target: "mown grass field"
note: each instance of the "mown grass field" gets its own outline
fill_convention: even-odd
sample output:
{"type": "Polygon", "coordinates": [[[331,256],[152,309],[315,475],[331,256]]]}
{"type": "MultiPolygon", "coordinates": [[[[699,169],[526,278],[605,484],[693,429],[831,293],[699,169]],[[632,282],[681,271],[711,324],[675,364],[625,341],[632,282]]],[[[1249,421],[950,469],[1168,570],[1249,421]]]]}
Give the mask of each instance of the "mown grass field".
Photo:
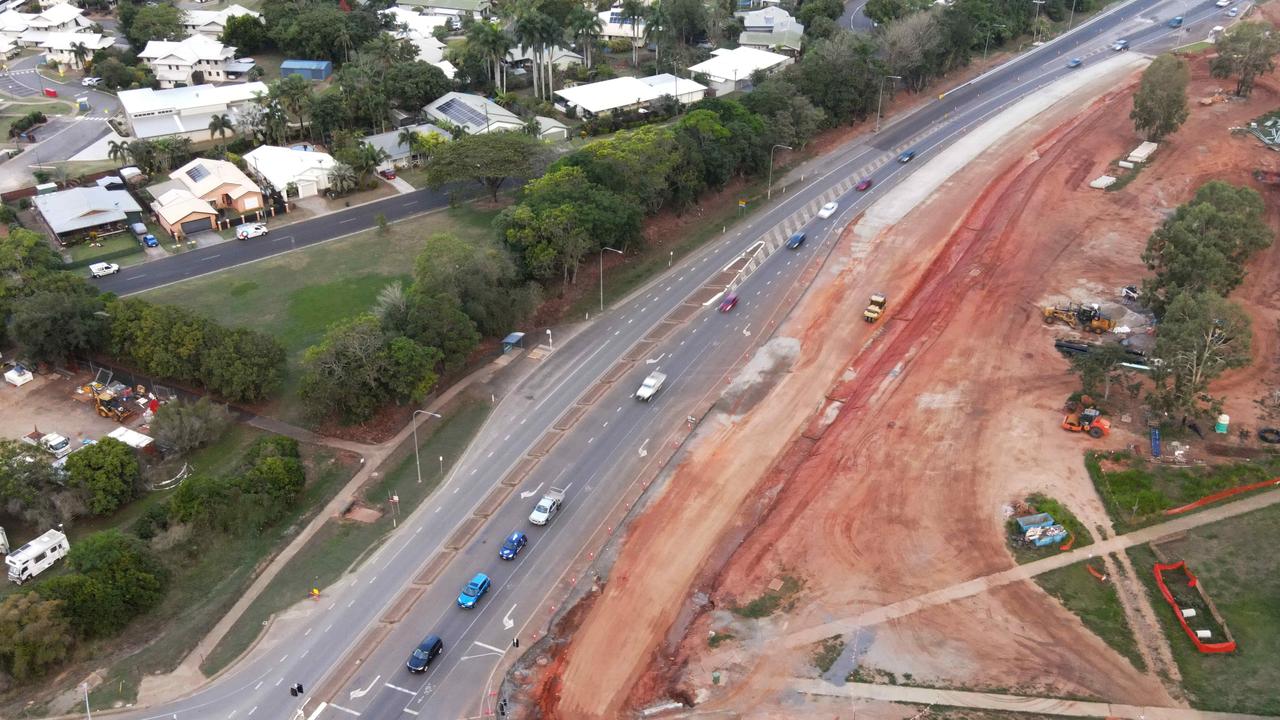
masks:
{"type": "MultiPolygon", "coordinates": [[[[1088,572],[1085,561],[1039,575],[1034,580],[1040,587],[1060,601],[1066,609],[1080,617],[1085,626],[1131,662],[1138,670],[1145,670],[1145,664],[1137,648],[1136,641],[1127,620],[1114,587],[1110,582],[1103,582],[1088,572]]],[[[1094,567],[1102,571],[1102,562],[1096,562],[1094,567]]]]}

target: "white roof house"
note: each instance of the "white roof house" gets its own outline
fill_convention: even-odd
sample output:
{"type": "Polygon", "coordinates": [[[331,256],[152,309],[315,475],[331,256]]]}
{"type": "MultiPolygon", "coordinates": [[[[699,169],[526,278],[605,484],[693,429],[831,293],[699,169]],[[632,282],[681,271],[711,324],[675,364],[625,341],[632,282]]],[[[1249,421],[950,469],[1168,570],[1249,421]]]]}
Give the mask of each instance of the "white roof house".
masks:
{"type": "Polygon", "coordinates": [[[751,47],[740,47],[730,50],[713,50],[713,57],[706,61],[689,67],[690,74],[703,74],[710,79],[712,88],[719,94],[732,92],[749,84],[752,75],[759,70],[770,74],[795,61],[791,57],[751,47]]]}
{"type": "Polygon", "coordinates": [[[56,32],[29,30],[19,35],[19,44],[28,47],[34,46],[44,50],[48,59],[70,67],[80,67],[80,62],[75,53],[76,45],[83,45],[87,54],[85,59],[90,59],[97,50],[108,48],[114,44],[114,38],[93,32],[56,32]]]}
{"type": "Polygon", "coordinates": [[[62,3],[50,7],[36,14],[24,13],[14,10],[7,10],[0,14],[0,33],[16,35],[28,30],[37,30],[51,32],[73,32],[91,25],[90,21],[83,16],[83,10],[68,3],[62,3]]]}
{"type": "Polygon", "coordinates": [[[226,8],[214,11],[204,10],[187,10],[183,19],[183,26],[189,34],[203,34],[216,38],[220,37],[226,26],[228,20],[233,17],[242,16],[249,16],[261,18],[261,14],[238,4],[232,4],[226,8]]]}
{"type": "Polygon", "coordinates": [[[182,135],[197,139],[210,139],[208,126],[213,115],[227,114],[235,126],[239,126],[240,113],[258,95],[267,95],[268,86],[262,81],[224,86],[202,85],[163,90],[143,89],[122,91],[117,94],[134,136],[143,139],[174,135],[182,135]]]}
{"type": "Polygon", "coordinates": [[[32,202],[54,234],[60,237],[67,234],[90,230],[104,225],[127,222],[130,214],[141,214],[141,208],[129,193],[123,190],[108,190],[97,185],[70,189],[34,196],[32,202]]]}
{"type": "Polygon", "coordinates": [[[220,41],[203,34],[195,34],[179,42],[150,40],[138,56],[150,66],[161,88],[171,88],[180,85],[201,84],[192,80],[195,72],[203,73],[203,82],[222,82],[227,80],[226,69],[228,62],[234,60],[236,48],[223,45],[220,41]]]}
{"type": "Polygon", "coordinates": [[[422,135],[435,134],[446,140],[451,139],[449,133],[434,125],[427,123],[423,123],[366,137],[361,140],[387,153],[389,158],[381,167],[394,166],[397,162],[408,158],[411,154],[411,148],[401,141],[400,135],[405,130],[411,130],[422,135]]]}
{"type": "Polygon", "coordinates": [[[523,120],[509,111],[481,96],[457,92],[450,92],[434,101],[424,108],[427,115],[441,123],[446,123],[460,127],[468,134],[474,134],[499,131],[523,129],[525,124],[523,120]]]}
{"type": "Polygon", "coordinates": [[[456,76],[456,67],[444,58],[446,45],[432,34],[436,27],[447,25],[450,17],[440,15],[425,15],[400,7],[392,7],[381,14],[396,24],[397,29],[392,33],[394,37],[407,40],[417,48],[417,59],[437,67],[451,80],[456,76]]]}
{"type": "Polygon", "coordinates": [[[575,107],[578,111],[593,115],[625,108],[639,107],[650,103],[664,96],[672,96],[684,103],[695,102],[703,97],[707,87],[696,82],[669,74],[661,74],[644,78],[622,77],[563,89],[555,92],[567,105],[575,107]]]}
{"type": "Polygon", "coordinates": [[[641,18],[634,19],[634,25],[631,19],[623,17],[620,4],[607,10],[598,13],[601,29],[600,36],[606,39],[612,39],[619,38],[632,40],[636,45],[643,43],[645,34],[645,21],[641,18]]]}
{"type": "MultiPolygon", "coordinates": [[[[557,69],[564,70],[571,66],[584,64],[583,56],[571,50],[557,46],[551,50],[551,61],[557,69]]],[[[508,64],[515,64],[532,63],[534,56],[534,49],[518,45],[507,53],[505,60],[508,64]]]]}
{"type": "Polygon", "coordinates": [[[780,7],[767,7],[763,9],[735,14],[742,21],[744,29],[739,38],[739,45],[764,49],[780,49],[796,53],[800,52],[805,27],[780,7]]]}
{"type": "Polygon", "coordinates": [[[247,165],[256,176],[282,193],[293,183],[298,189],[298,197],[304,198],[316,195],[329,188],[328,174],[337,162],[327,153],[264,145],[242,156],[247,165]]]}

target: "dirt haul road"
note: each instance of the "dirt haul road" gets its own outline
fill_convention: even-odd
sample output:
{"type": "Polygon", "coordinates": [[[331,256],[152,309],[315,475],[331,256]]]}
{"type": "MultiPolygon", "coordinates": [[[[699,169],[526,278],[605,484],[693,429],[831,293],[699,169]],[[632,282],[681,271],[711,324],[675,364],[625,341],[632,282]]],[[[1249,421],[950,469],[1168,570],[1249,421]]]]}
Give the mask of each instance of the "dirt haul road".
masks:
{"type": "MultiPolygon", "coordinates": [[[[603,592],[543,681],[540,704],[550,717],[609,717],[672,694],[741,715],[772,716],[797,710],[770,679],[815,673],[807,652],[787,652],[767,642],[782,633],[903,599],[1012,565],[1004,544],[1001,507],[1032,490],[1056,496],[1094,524],[1106,522],[1080,458],[1084,448],[1120,447],[1136,438],[1122,422],[1110,439],[1098,442],[1058,430],[1062,400],[1076,387],[1037,313],[1041,303],[1069,298],[1110,300],[1145,272],[1138,257],[1153,227],[1210,176],[1243,183],[1261,154],[1255,140],[1228,136],[1226,129],[1275,106],[1273,88],[1261,86],[1252,102],[1192,107],[1191,119],[1133,184],[1116,194],[1090,190],[1086,183],[1138,143],[1127,120],[1132,88],[1095,100],[1115,78],[1082,91],[1007,134],[999,152],[983,153],[902,221],[877,234],[872,216],[847,233],[795,313],[753,365],[771,389],[730,393],[653,508],[635,522],[603,592]],[[724,609],[756,598],[783,576],[804,584],[782,611],[761,622],[736,619],[724,609]],[[859,320],[869,292],[889,294],[887,321],[871,329],[859,320]],[[712,650],[706,641],[712,629],[734,637],[712,650]],[[711,604],[694,617],[692,600],[700,590],[711,604]]],[[[1139,672],[1035,586],[1026,582],[871,628],[846,639],[862,665],[926,684],[1012,689],[1170,707],[1177,703],[1155,677],[1139,672]]],[[[1270,314],[1257,345],[1273,346],[1277,274],[1253,273],[1239,297],[1270,314]]],[[[1260,392],[1261,370],[1224,379],[1245,393],[1260,392]]],[[[1194,74],[1193,99],[1220,85],[1207,79],[1201,59],[1194,74]]],[[[1260,267],[1279,262],[1273,249],[1258,260],[1260,267]]]]}

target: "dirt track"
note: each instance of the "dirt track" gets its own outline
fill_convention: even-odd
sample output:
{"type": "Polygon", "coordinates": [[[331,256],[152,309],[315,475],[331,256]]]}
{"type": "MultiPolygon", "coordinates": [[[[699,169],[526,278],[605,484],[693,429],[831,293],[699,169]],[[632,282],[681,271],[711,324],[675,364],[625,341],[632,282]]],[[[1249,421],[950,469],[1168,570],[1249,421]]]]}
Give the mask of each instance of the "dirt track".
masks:
{"type": "MultiPolygon", "coordinates": [[[[1119,92],[1085,109],[1058,107],[1005,141],[1002,156],[984,155],[947,183],[926,205],[876,239],[869,257],[853,260],[851,231],[781,334],[801,340],[801,357],[772,393],[744,417],[722,415],[670,482],[665,496],[633,527],[607,588],[571,642],[554,695],[543,696],[543,706],[555,717],[612,717],[675,691],[712,707],[765,716],[794,709],[769,679],[815,673],[805,653],[781,653],[764,642],[788,625],[804,627],[1011,566],[1002,528],[1001,505],[1034,490],[1065,500],[1092,527],[1107,521],[1080,460],[1083,448],[1132,443],[1137,419],[1100,444],[1057,429],[1061,401],[1075,386],[1036,311],[1042,303],[1062,298],[1114,300],[1118,288],[1143,276],[1140,254],[1147,236],[1165,214],[1211,177],[1244,184],[1257,162],[1275,163],[1252,138],[1228,136],[1226,129],[1275,106],[1277,94],[1270,84],[1259,87],[1251,102],[1192,108],[1192,118],[1133,183],[1117,194],[1090,190],[1086,183],[1137,143],[1127,119],[1130,92],[1119,92]],[[662,641],[695,590],[707,590],[716,609],[751,600],[782,575],[804,581],[795,609],[761,622],[735,620],[720,610],[701,614],[678,647],[662,641]],[[870,329],[854,321],[873,288],[889,292],[889,316],[868,348],[870,329]],[[726,564],[714,551],[718,541],[748,527],[750,533],[726,564]],[[708,631],[734,634],[706,665],[708,631]],[[812,412],[829,392],[843,407],[817,416],[812,412]],[[710,685],[711,669],[723,671],[722,685],[710,685]],[[777,496],[768,514],[757,521],[758,509],[777,496]]],[[[870,629],[851,638],[861,663],[927,684],[1033,690],[1141,704],[1175,704],[1156,678],[1140,673],[1032,584],[1022,583],[870,629]]],[[[1280,252],[1267,250],[1236,297],[1255,315],[1257,357],[1275,357],[1280,252]]],[[[1234,421],[1254,426],[1264,370],[1247,368],[1223,380],[1234,421]]],[[[1199,61],[1193,82],[1193,99],[1221,84],[1207,78],[1199,61]]]]}

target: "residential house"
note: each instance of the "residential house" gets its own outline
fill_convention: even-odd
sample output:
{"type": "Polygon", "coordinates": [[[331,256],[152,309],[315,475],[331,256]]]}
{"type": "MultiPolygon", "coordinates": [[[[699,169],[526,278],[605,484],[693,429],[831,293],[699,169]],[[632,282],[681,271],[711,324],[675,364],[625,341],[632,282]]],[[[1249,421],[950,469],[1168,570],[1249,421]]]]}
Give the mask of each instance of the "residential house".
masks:
{"type": "Polygon", "coordinates": [[[142,209],[128,192],[123,190],[109,190],[100,186],[96,185],[65,190],[34,196],[31,201],[48,228],[63,245],[68,244],[95,233],[100,235],[123,231],[129,224],[141,220],[142,209]]]}
{"type": "Polygon", "coordinates": [[[619,39],[629,40],[638,47],[644,43],[645,31],[645,23],[643,18],[631,19],[623,16],[621,3],[597,14],[601,27],[600,37],[606,40],[619,39]]]}
{"type": "Polygon", "coordinates": [[[379,168],[401,167],[406,165],[412,154],[410,147],[400,139],[402,134],[405,130],[411,130],[420,134],[435,134],[446,140],[452,139],[448,132],[434,125],[427,123],[411,125],[391,131],[365,137],[363,141],[386,153],[389,158],[379,168]]]}
{"type": "Polygon", "coordinates": [[[713,58],[689,67],[690,75],[703,74],[710,80],[711,88],[717,95],[750,89],[752,75],[758,71],[771,74],[794,62],[795,58],[751,47],[739,47],[731,50],[723,49],[712,51],[713,58]]]}
{"type": "Polygon", "coordinates": [[[171,173],[168,181],[148,189],[157,199],[151,206],[163,228],[173,237],[216,228],[220,216],[240,217],[247,214],[261,212],[264,207],[263,193],[257,184],[230,162],[201,158],[197,158],[171,173]]]}
{"type": "MultiPolygon", "coordinates": [[[[583,56],[571,50],[558,46],[550,50],[551,56],[551,61],[555,68],[563,71],[572,66],[581,65],[585,62],[583,56]]],[[[527,69],[532,67],[535,55],[533,48],[527,48],[523,46],[517,46],[508,52],[505,59],[506,64],[510,66],[519,66],[527,69]]]]}
{"type": "Polygon", "coordinates": [[[239,127],[242,114],[247,106],[254,101],[256,95],[268,95],[268,87],[262,81],[221,86],[201,85],[163,90],[144,89],[121,91],[118,96],[132,135],[140,139],[150,139],[167,136],[184,136],[196,140],[209,140],[211,136],[208,127],[213,115],[228,115],[234,127],[239,127]]]}
{"type": "Polygon", "coordinates": [[[20,36],[28,31],[49,32],[76,32],[87,29],[92,25],[83,15],[83,10],[68,3],[61,3],[35,14],[25,13],[10,9],[0,13],[0,35],[4,35],[21,44],[20,36]]]}
{"type": "Polygon", "coordinates": [[[202,34],[216,39],[220,38],[230,18],[241,16],[249,16],[261,18],[261,14],[238,4],[232,4],[226,8],[214,11],[204,10],[187,10],[183,19],[183,26],[189,35],[202,34]]]}
{"type": "Polygon", "coordinates": [[[787,53],[793,55],[799,55],[805,28],[786,11],[776,5],[759,10],[735,13],[742,22],[744,29],[739,38],[739,45],[787,53]]]}
{"type": "Polygon", "coordinates": [[[536,116],[535,119],[539,127],[539,138],[546,140],[564,140],[568,139],[569,129],[567,125],[553,118],[542,116],[536,116]]]}
{"type": "Polygon", "coordinates": [[[220,41],[203,34],[195,34],[181,41],[149,41],[138,57],[148,64],[162,89],[227,81],[227,64],[234,60],[236,48],[223,45],[220,41]]]}
{"type": "Polygon", "coordinates": [[[177,187],[160,193],[151,206],[159,225],[173,238],[182,238],[200,232],[217,230],[218,213],[212,204],[193,195],[187,191],[177,187]]]}
{"type": "Polygon", "coordinates": [[[491,8],[490,0],[398,0],[396,4],[403,8],[416,9],[426,14],[450,16],[457,18],[468,17],[476,18],[488,16],[491,8]]]}
{"type": "Polygon", "coordinates": [[[82,67],[82,59],[90,60],[96,51],[110,47],[114,44],[114,38],[91,32],[63,32],[27,31],[20,36],[19,44],[28,47],[37,47],[44,52],[47,60],[66,67],[77,68],[82,67]]]}
{"type": "Polygon", "coordinates": [[[407,40],[417,48],[417,59],[440,68],[447,78],[452,79],[456,76],[456,67],[444,58],[446,45],[433,35],[435,28],[448,25],[452,16],[424,14],[401,7],[393,7],[381,13],[397,27],[392,33],[394,37],[407,40]]]}
{"type": "Polygon", "coordinates": [[[491,101],[478,95],[456,92],[450,92],[423,108],[426,115],[438,122],[462,128],[468,134],[474,134],[510,130],[522,130],[526,124],[521,118],[491,101]]]}
{"type": "Polygon", "coordinates": [[[275,146],[261,146],[244,155],[244,159],[250,170],[257,178],[278,192],[288,193],[290,197],[304,198],[314,196],[329,188],[329,171],[337,164],[329,154],[312,150],[305,150],[275,146]],[[288,192],[291,184],[296,190],[296,195],[288,192]]]}
{"type": "Polygon", "coordinates": [[[669,74],[660,74],[644,78],[622,77],[577,86],[556,91],[555,95],[562,99],[566,109],[573,108],[576,113],[585,116],[599,115],[625,109],[636,109],[646,107],[663,97],[670,96],[687,105],[704,98],[708,87],[694,81],[669,74]]]}

